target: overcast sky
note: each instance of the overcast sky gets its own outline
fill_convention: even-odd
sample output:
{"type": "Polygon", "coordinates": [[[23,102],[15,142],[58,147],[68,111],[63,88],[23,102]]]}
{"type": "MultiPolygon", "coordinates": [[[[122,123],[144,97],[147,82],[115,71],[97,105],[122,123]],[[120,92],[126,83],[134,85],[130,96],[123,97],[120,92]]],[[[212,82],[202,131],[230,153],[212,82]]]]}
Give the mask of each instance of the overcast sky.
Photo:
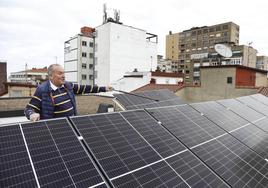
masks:
{"type": "Polygon", "coordinates": [[[147,32],[157,34],[159,42],[158,45],[158,54],[165,55],[165,37],[169,31],[176,33],[194,27],[206,26],[232,21],[240,26],[240,44],[247,44],[252,41],[252,46],[258,50],[258,55],[264,55],[268,56],[268,0],[257,0],[253,1],[245,0],[166,0],[162,1],[150,0],[94,0],[21,0],[0,0],[0,60],[7,60],[8,73],[24,70],[26,62],[29,68],[35,67],[40,68],[56,62],[63,65],[64,41],[80,32],[80,28],[84,26],[96,27],[102,24],[103,12],[103,4],[107,3],[108,10],[115,9],[120,10],[121,16],[120,20],[123,24],[146,30],[147,32]]]}

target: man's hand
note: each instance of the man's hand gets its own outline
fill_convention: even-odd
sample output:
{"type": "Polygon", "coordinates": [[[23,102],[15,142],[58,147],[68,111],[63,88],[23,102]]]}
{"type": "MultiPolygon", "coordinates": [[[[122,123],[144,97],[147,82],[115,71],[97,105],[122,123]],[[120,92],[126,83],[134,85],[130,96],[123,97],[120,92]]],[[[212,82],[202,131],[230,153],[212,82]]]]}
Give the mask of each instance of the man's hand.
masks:
{"type": "Polygon", "coordinates": [[[38,113],[34,113],[30,115],[30,120],[34,122],[40,120],[40,114],[38,113]]]}
{"type": "Polygon", "coordinates": [[[113,87],[109,86],[107,86],[106,89],[106,91],[113,91],[115,89],[113,87]]]}

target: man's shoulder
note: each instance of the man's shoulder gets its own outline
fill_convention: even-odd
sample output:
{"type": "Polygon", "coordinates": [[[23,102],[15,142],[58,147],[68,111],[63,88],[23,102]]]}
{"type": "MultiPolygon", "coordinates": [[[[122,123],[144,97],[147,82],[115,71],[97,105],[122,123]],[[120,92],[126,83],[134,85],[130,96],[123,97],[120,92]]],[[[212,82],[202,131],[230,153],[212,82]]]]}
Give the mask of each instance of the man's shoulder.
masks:
{"type": "Polygon", "coordinates": [[[49,81],[46,81],[42,83],[43,84],[38,85],[37,90],[39,90],[44,91],[49,90],[49,81]]]}
{"type": "Polygon", "coordinates": [[[65,81],[65,83],[64,84],[67,89],[71,89],[73,87],[73,83],[71,82],[65,81]]]}

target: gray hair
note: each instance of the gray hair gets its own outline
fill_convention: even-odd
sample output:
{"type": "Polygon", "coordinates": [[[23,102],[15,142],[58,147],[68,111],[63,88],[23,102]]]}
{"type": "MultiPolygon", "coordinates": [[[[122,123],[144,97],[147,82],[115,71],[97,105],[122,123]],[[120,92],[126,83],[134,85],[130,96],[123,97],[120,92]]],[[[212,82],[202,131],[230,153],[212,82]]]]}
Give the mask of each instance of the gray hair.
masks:
{"type": "Polygon", "coordinates": [[[47,72],[48,70],[48,76],[51,77],[55,67],[58,66],[62,66],[59,64],[51,64],[48,68],[47,72]]]}

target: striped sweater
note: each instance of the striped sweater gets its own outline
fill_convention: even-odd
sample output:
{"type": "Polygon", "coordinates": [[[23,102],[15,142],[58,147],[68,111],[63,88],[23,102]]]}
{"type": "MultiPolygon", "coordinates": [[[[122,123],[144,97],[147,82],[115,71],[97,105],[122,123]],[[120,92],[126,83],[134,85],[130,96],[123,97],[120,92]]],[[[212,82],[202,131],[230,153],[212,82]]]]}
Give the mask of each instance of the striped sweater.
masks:
{"type": "Polygon", "coordinates": [[[74,84],[70,82],[66,82],[62,87],[55,90],[52,89],[49,80],[36,89],[34,95],[30,101],[27,105],[25,109],[25,114],[27,118],[33,113],[39,113],[42,119],[54,118],[61,117],[71,116],[76,115],[76,105],[74,97],[74,94],[94,93],[101,92],[105,92],[107,88],[102,87],[87,85],[82,85],[74,84]]]}

